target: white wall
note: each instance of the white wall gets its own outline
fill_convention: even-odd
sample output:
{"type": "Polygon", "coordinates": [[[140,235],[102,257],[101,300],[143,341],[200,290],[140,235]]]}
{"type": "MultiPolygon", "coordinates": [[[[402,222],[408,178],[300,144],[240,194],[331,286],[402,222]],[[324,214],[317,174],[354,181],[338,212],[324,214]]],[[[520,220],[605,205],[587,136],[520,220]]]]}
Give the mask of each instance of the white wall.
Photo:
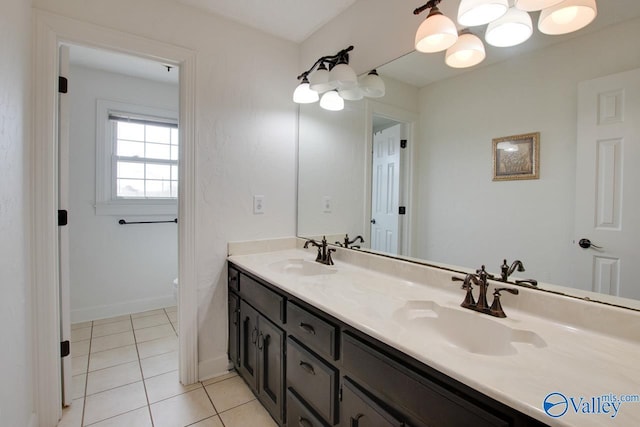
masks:
{"type": "Polygon", "coordinates": [[[173,279],[177,277],[177,224],[118,225],[118,219],[124,218],[130,221],[171,220],[177,216],[148,216],[138,217],[127,215],[116,216],[95,214],[96,142],[96,104],[98,99],[122,102],[174,111],[177,119],[179,95],[178,86],[72,65],[70,72],[70,186],[69,215],[71,299],[71,322],[91,320],[157,308],[175,304],[171,286],[173,279]]]}
{"type": "Polygon", "coordinates": [[[345,109],[337,112],[324,110],[318,104],[300,105],[299,133],[300,137],[299,150],[299,162],[298,203],[298,235],[308,237],[320,235],[338,235],[343,236],[347,233],[352,237],[363,234],[364,205],[365,167],[364,161],[359,161],[366,148],[363,132],[365,128],[365,119],[364,102],[346,102],[345,109]],[[325,212],[323,197],[331,197],[331,212],[325,212]]]}
{"type": "Polygon", "coordinates": [[[227,328],[226,305],[226,245],[228,241],[295,235],[296,130],[296,109],[291,97],[298,71],[298,47],[294,44],[170,0],[116,0],[108,2],[89,2],[82,0],[34,0],[35,7],[101,26],[187,48],[196,52],[196,159],[197,202],[196,233],[199,334],[198,345],[201,377],[213,376],[226,366],[227,328]],[[266,212],[261,215],[252,215],[253,194],[265,195],[266,212]]]}
{"type": "Polygon", "coordinates": [[[13,426],[34,426],[34,393],[32,371],[32,311],[30,278],[27,272],[27,261],[29,213],[28,203],[29,191],[27,158],[30,120],[29,110],[30,88],[30,35],[31,15],[30,2],[22,0],[3,1],[0,18],[0,74],[0,169],[2,176],[0,183],[0,265],[0,279],[2,294],[0,298],[0,338],[5,345],[0,354],[0,417],[2,425],[13,426]]]}
{"type": "Polygon", "coordinates": [[[640,67],[637,42],[640,38],[640,20],[636,19],[594,34],[586,35],[516,59],[472,71],[461,76],[427,86],[420,91],[420,120],[423,143],[420,148],[418,161],[420,174],[417,178],[420,222],[417,231],[420,243],[416,255],[421,258],[477,268],[485,262],[490,271],[497,271],[503,258],[523,260],[528,272],[521,275],[534,277],[542,281],[577,287],[572,269],[574,214],[577,99],[577,82],[640,67]],[[540,131],[540,180],[492,182],[492,139],[498,137],[540,131]]]}

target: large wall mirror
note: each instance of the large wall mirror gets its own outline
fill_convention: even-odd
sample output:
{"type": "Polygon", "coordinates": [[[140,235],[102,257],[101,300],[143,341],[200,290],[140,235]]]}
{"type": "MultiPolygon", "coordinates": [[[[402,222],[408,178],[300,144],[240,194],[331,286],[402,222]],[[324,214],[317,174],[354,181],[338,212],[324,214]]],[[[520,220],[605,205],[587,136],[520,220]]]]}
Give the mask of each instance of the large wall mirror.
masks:
{"type": "Polygon", "coordinates": [[[503,260],[521,259],[527,270],[512,277],[537,279],[541,288],[568,287],[578,296],[594,290],[607,302],[609,295],[627,298],[614,303],[640,308],[640,284],[631,277],[640,253],[640,174],[640,94],[640,2],[636,0],[608,0],[598,2],[599,15],[589,27],[567,36],[545,36],[538,34],[517,48],[487,48],[487,61],[471,69],[451,71],[444,64],[444,54],[422,54],[413,52],[377,68],[388,89],[383,99],[348,102],[343,112],[323,111],[317,104],[300,106],[299,141],[298,236],[304,237],[326,236],[332,242],[362,234],[366,242],[360,248],[452,267],[464,271],[486,265],[489,272],[498,273],[503,260]],[[504,136],[539,133],[539,179],[493,181],[493,140],[504,136]],[[584,250],[578,243],[584,237],[596,245],[584,250]]]}

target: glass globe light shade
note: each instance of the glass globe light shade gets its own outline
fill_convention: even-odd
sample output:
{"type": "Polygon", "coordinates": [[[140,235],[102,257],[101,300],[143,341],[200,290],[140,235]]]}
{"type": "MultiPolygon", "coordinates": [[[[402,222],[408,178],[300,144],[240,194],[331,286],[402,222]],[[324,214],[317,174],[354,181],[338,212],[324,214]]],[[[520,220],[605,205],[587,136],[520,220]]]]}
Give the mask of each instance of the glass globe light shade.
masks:
{"type": "Polygon", "coordinates": [[[335,88],[335,86],[329,83],[329,72],[324,63],[321,63],[317,70],[311,74],[309,79],[310,85],[310,89],[315,91],[319,93],[322,93],[335,88]]]}
{"type": "Polygon", "coordinates": [[[458,38],[458,41],[450,48],[446,51],[445,60],[447,65],[453,68],[466,68],[476,65],[484,60],[486,55],[483,43],[476,35],[469,33],[461,33],[458,38]]]}
{"type": "Polygon", "coordinates": [[[418,28],[415,39],[415,46],[416,50],[426,53],[432,53],[445,50],[454,44],[458,37],[458,32],[454,22],[439,11],[437,7],[433,7],[428,16],[418,28]]]}
{"type": "Polygon", "coordinates": [[[331,111],[339,111],[344,109],[344,102],[343,98],[341,98],[336,90],[332,90],[323,94],[320,100],[320,105],[323,109],[331,111]]]}
{"type": "Polygon", "coordinates": [[[329,73],[329,80],[330,84],[333,84],[335,88],[340,89],[350,89],[356,87],[358,82],[356,73],[346,62],[340,62],[334,66],[329,73]]]}
{"type": "Polygon", "coordinates": [[[457,19],[460,24],[466,27],[484,25],[499,18],[506,13],[509,8],[509,4],[508,0],[462,0],[459,6],[457,19]]]}
{"type": "Polygon", "coordinates": [[[295,103],[304,104],[317,102],[319,99],[319,93],[311,89],[307,77],[304,77],[302,81],[296,88],[293,94],[293,100],[295,103]]]}
{"type": "Polygon", "coordinates": [[[521,10],[529,12],[541,10],[555,5],[563,1],[564,0],[515,0],[515,7],[521,10]]]}
{"type": "Polygon", "coordinates": [[[597,14],[597,8],[595,0],[565,0],[556,5],[543,10],[540,14],[538,24],[538,28],[542,33],[550,35],[556,35],[565,34],[576,31],[590,24],[595,18],[597,14]]]}
{"type": "Polygon", "coordinates": [[[516,8],[510,8],[507,13],[497,20],[489,23],[486,31],[485,38],[488,44],[498,47],[508,47],[520,44],[530,38],[533,32],[533,25],[530,15],[526,12],[516,8]]]}
{"type": "Polygon", "coordinates": [[[359,84],[360,88],[364,95],[371,98],[377,98],[385,96],[385,85],[383,80],[378,74],[376,70],[373,70],[364,76],[360,78],[359,84]]]}
{"type": "Polygon", "coordinates": [[[349,89],[338,89],[338,93],[341,98],[345,100],[352,101],[357,101],[363,99],[364,95],[363,92],[360,87],[356,86],[356,87],[349,89]]]}

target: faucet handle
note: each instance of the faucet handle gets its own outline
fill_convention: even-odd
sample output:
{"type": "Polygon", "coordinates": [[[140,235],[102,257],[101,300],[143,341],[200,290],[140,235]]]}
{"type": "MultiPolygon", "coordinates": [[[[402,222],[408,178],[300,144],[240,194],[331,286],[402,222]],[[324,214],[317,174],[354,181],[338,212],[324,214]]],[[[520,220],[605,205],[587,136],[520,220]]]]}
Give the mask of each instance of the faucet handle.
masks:
{"type": "Polygon", "coordinates": [[[328,248],[326,254],[326,259],[325,264],[328,265],[334,265],[334,263],[331,257],[331,253],[333,252],[337,252],[335,248],[328,248]]]}
{"type": "Polygon", "coordinates": [[[500,292],[506,291],[515,295],[519,295],[519,291],[517,289],[505,288],[496,288],[493,293],[494,299],[489,311],[491,315],[496,317],[503,318],[507,317],[502,307],[500,300],[500,296],[501,296],[500,292]]]}

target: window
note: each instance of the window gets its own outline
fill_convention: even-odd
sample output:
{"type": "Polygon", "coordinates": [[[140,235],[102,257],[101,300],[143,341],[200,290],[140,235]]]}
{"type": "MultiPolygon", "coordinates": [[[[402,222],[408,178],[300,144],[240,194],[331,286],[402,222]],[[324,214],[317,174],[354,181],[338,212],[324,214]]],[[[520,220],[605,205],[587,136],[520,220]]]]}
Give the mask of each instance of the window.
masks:
{"type": "Polygon", "coordinates": [[[120,113],[113,113],[108,116],[113,129],[115,149],[112,158],[112,163],[115,170],[114,195],[116,199],[122,198],[143,199],[163,199],[177,198],[178,178],[178,130],[176,124],[148,117],[134,117],[120,113]]]}
{"type": "Polygon", "coordinates": [[[144,215],[177,214],[179,137],[176,112],[172,111],[102,100],[98,100],[96,167],[96,213],[107,215],[134,214],[144,215]]]}

